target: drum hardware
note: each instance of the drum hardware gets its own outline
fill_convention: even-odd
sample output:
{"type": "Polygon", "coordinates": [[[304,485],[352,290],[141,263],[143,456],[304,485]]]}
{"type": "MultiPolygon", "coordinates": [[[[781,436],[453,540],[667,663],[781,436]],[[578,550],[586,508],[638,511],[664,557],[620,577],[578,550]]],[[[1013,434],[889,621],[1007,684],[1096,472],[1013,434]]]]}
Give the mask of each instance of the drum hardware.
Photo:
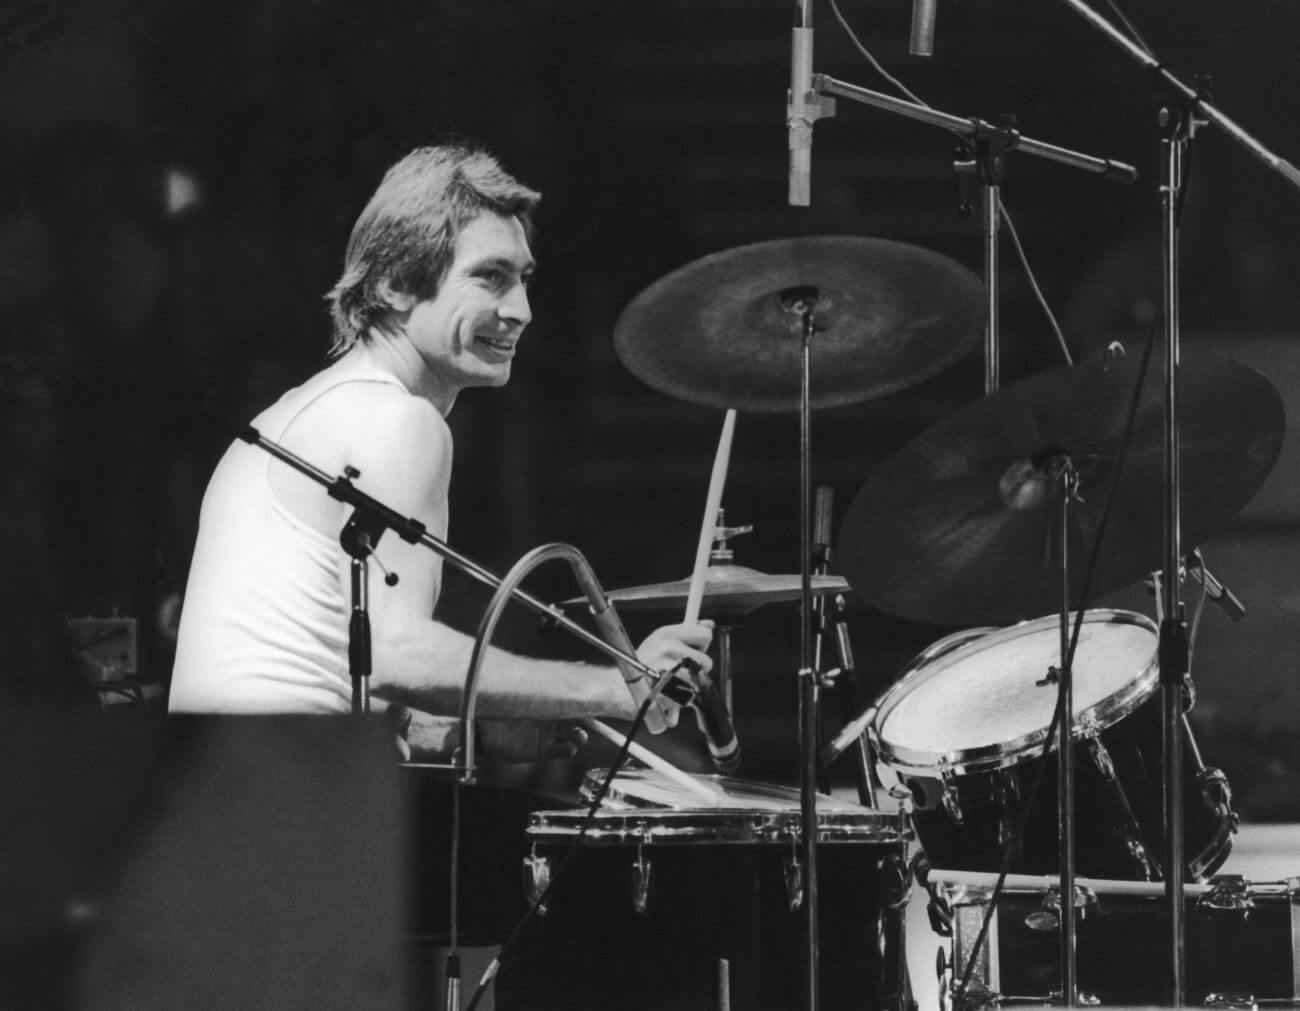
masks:
{"type": "MultiPolygon", "coordinates": [[[[1044,893],[1040,909],[1025,916],[1025,925],[1039,933],[1059,930],[1062,906],[1060,886],[1050,886],[1044,893]]],[[[1078,920],[1085,920],[1089,911],[1097,908],[1099,900],[1094,891],[1076,884],[1072,906],[1074,913],[1078,920]]]]}
{"type": "Polygon", "coordinates": [[[1210,99],[1202,79],[1195,88],[1185,83],[1152,53],[1104,19],[1081,0],[1066,0],[1067,5],[1154,75],[1162,91],[1158,122],[1161,148],[1162,296],[1165,346],[1164,449],[1163,465],[1165,612],[1160,641],[1162,698],[1165,737],[1164,760],[1166,811],[1165,863],[1168,870],[1166,897],[1170,930],[1170,997],[1175,1007],[1183,1004],[1186,972],[1185,924],[1182,898],[1183,860],[1181,769],[1183,755],[1181,689],[1187,666],[1187,636],[1177,587],[1185,533],[1182,527],[1183,461],[1180,455],[1181,426],[1186,420],[1181,411],[1181,378],[1184,368],[1180,361],[1181,324],[1179,294],[1180,255],[1179,228],[1187,180],[1187,164],[1196,128],[1212,124],[1295,186],[1300,186],[1300,171],[1268,149],[1218,109],[1210,99]]]}
{"type": "MultiPolygon", "coordinates": [[[[807,878],[800,840],[800,797],[797,790],[717,776],[698,776],[720,795],[717,808],[693,807],[693,796],[651,770],[633,771],[617,774],[608,793],[618,799],[614,807],[601,807],[582,841],[569,889],[553,894],[545,928],[513,963],[511,980],[531,994],[541,972],[547,976],[535,1006],[617,1006],[608,995],[613,987],[678,988],[696,1001],[715,987],[719,958],[730,960],[730,986],[740,1006],[790,1006],[795,1000],[798,960],[784,956],[797,950],[807,878]],[[646,879],[640,864],[649,866],[648,902],[643,912],[627,882],[646,879]],[[745,940],[747,930],[762,933],[761,960],[754,962],[745,940]],[[666,980],[659,951],[671,946],[673,971],[666,980]]],[[[899,874],[893,860],[911,832],[892,812],[874,812],[830,796],[819,807],[818,835],[826,853],[820,868],[823,875],[851,872],[853,883],[830,889],[826,900],[840,930],[829,940],[824,983],[834,991],[833,1006],[888,1007],[879,996],[888,991],[886,970],[902,952],[893,932],[882,941],[879,912],[899,902],[899,874]]],[[[583,818],[581,811],[535,811],[525,832],[534,856],[546,858],[548,850],[569,850],[583,818]]],[[[604,770],[592,770],[584,780],[584,793],[605,777],[604,770]]],[[[901,917],[885,929],[901,931],[901,917]]],[[[673,1006],[670,998],[653,1006],[673,1006]]]]}
{"type": "Polygon", "coordinates": [[[524,857],[524,888],[529,904],[538,906],[538,915],[545,915],[546,910],[539,903],[550,886],[552,869],[550,860],[537,854],[535,844],[528,855],[524,857]]]}
{"type": "Polygon", "coordinates": [[[791,853],[782,861],[782,867],[786,890],[788,910],[793,913],[798,911],[803,904],[804,896],[804,881],[803,866],[800,860],[799,852],[795,837],[791,836],[791,853]]]}
{"type": "MultiPolygon", "coordinates": [[[[846,605],[842,594],[836,594],[828,604],[826,596],[818,596],[814,604],[813,626],[814,630],[813,669],[820,672],[820,686],[836,690],[842,723],[849,724],[866,709],[866,699],[858,679],[845,616],[846,605]],[[824,657],[827,641],[833,643],[838,666],[828,670],[824,657]]],[[[812,578],[826,577],[832,559],[832,488],[823,485],[818,487],[815,498],[814,514],[812,578]]],[[[878,807],[875,795],[876,776],[873,757],[865,734],[865,727],[860,727],[850,746],[853,755],[854,775],[860,802],[872,810],[878,807]]],[[[819,746],[819,776],[822,793],[829,793],[827,748],[819,746]]],[[[824,739],[819,720],[818,741],[824,739]]]]}
{"type": "Polygon", "coordinates": [[[1217,913],[1229,913],[1240,914],[1242,921],[1256,908],[1254,900],[1243,877],[1225,875],[1212,882],[1210,888],[1197,899],[1197,908],[1217,913]]]}
{"type": "Polygon", "coordinates": [[[643,827],[642,841],[637,844],[636,856],[631,868],[632,884],[633,907],[638,914],[644,916],[648,909],[652,870],[652,866],[645,853],[645,847],[649,832],[643,827]]]}
{"type": "MultiPolygon", "coordinates": [[[[999,866],[1008,829],[1025,809],[1022,801],[1043,759],[1040,754],[1054,706],[1031,681],[1056,653],[1059,617],[1054,615],[991,632],[950,639],[921,653],[880,699],[868,732],[874,751],[917,801],[911,821],[932,864],[989,872],[999,866]],[[985,696],[1002,700],[997,709],[979,705],[985,696]]],[[[1104,825],[1108,831],[1083,833],[1076,860],[1080,873],[1109,879],[1158,873],[1160,787],[1150,770],[1157,768],[1161,732],[1154,711],[1158,688],[1156,624],[1148,617],[1129,611],[1094,609],[1085,612],[1076,666],[1076,748],[1081,752],[1078,772],[1086,823],[1104,825]],[[1091,757],[1105,753],[1111,768],[1091,757]]],[[[1217,793],[1221,772],[1204,779],[1193,773],[1193,737],[1188,737],[1188,873],[1200,878],[1216,869],[1229,854],[1235,820],[1227,798],[1217,793]]],[[[1032,817],[1015,870],[1057,871],[1055,831],[1044,818],[1032,817]]]]}

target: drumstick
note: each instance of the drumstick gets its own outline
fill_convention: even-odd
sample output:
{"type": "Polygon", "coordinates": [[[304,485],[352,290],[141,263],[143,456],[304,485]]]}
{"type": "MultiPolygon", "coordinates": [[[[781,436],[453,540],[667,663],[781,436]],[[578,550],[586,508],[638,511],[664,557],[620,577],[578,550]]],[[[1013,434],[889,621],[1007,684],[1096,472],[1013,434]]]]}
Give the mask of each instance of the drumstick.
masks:
{"type": "Polygon", "coordinates": [[[626,741],[629,745],[628,753],[697,797],[707,802],[709,806],[717,806],[719,802],[718,794],[649,750],[634,742],[628,742],[625,735],[595,718],[587,718],[582,721],[584,725],[621,747],[626,741]]]}
{"type": "Polygon", "coordinates": [[[724,488],[736,418],[736,409],[728,409],[725,416],[720,439],[715,456],[696,553],[694,568],[689,588],[684,619],[685,624],[693,624],[698,621],[702,602],[704,580],[711,546],[717,528],[717,516],[724,488]]]}

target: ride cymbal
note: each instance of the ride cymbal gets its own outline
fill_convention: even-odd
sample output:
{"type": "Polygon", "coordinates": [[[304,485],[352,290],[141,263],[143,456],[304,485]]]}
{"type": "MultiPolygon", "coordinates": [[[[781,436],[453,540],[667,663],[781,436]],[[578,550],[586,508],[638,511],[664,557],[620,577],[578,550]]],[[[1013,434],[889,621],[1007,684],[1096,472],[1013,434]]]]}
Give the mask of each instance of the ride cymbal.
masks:
{"type": "MultiPolygon", "coordinates": [[[[1070,460],[1078,476],[1078,498],[1069,508],[1068,546],[1072,607],[1079,606],[1086,566],[1115,473],[1138,369],[1137,359],[1102,359],[1039,374],[970,404],[921,434],[875,472],[854,499],[842,523],[837,559],[860,599],[883,611],[919,621],[964,625],[1009,623],[1060,607],[1060,486],[1048,476],[1061,459],[1070,460]]],[[[1180,365],[1181,543],[1188,552],[1247,503],[1263,483],[1278,456],[1285,425],[1284,403],[1269,380],[1253,369],[1225,359],[1199,356],[1180,365]]],[[[1150,363],[1121,480],[1089,595],[1114,591],[1164,566],[1164,435],[1163,362],[1157,358],[1150,363]]]]}
{"type": "Polygon", "coordinates": [[[810,296],[816,330],[811,345],[811,404],[820,408],[848,405],[883,396],[924,380],[957,361],[979,340],[983,323],[983,285],[973,273],[940,253],[898,242],[855,236],[820,236],[775,240],[733,248],[696,260],[661,278],[631,301],[616,323],[613,343],[626,368],[652,387],[678,399],[706,406],[757,412],[798,411],[801,394],[802,323],[797,301],[810,296]]]}

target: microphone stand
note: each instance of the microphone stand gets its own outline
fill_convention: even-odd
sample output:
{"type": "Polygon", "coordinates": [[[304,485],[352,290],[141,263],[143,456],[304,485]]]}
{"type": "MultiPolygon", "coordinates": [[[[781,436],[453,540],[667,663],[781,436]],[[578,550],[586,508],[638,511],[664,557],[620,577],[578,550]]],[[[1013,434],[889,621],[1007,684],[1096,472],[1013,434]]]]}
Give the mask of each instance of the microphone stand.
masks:
{"type": "Polygon", "coordinates": [[[1158,651],[1161,689],[1164,763],[1165,893],[1170,929],[1169,988],[1173,1007],[1185,1005],[1186,955],[1183,888],[1185,874],[1182,778],[1183,752],[1183,692],[1188,670],[1188,636],[1180,594],[1181,534],[1179,438],[1178,413],[1180,335],[1178,203],[1183,183],[1186,154],[1197,125],[1215,124],[1252,155],[1299,188],[1300,170],[1268,149],[1210,103],[1209,98],[1188,84],[1080,0],[1063,0],[1066,4],[1155,76],[1167,92],[1158,117],[1161,133],[1162,287],[1165,333],[1165,522],[1163,608],[1158,651]]]}
{"type": "MultiPolygon", "coordinates": [[[[982,185],[982,223],[986,295],[985,394],[996,392],[1000,382],[1000,334],[998,304],[999,270],[998,237],[1001,225],[1000,189],[1004,154],[1019,151],[1119,182],[1132,183],[1138,175],[1132,166],[1110,159],[1096,157],[1024,137],[1008,122],[999,127],[980,119],[951,116],[928,107],[842,82],[821,73],[813,76],[813,92],[841,96],[940,127],[963,137],[974,157],[956,166],[963,180],[976,173],[982,185]]],[[[1073,491],[1074,471],[1068,460],[1061,462],[1062,501],[1061,512],[1062,619],[1062,666],[1059,685],[1066,705],[1060,725],[1058,756],[1058,830],[1061,890],[1061,950],[1062,998],[1065,1006],[1074,1007],[1078,999],[1074,906],[1074,806],[1072,681],[1067,663],[1069,601],[1067,559],[1068,504],[1073,491]]]]}
{"type": "MultiPolygon", "coordinates": [[[[1008,121],[998,126],[976,117],[958,117],[912,102],[844,82],[823,74],[813,74],[813,92],[836,95],[948,130],[960,136],[973,153],[969,159],[957,163],[956,168],[962,180],[977,174],[982,188],[981,202],[986,298],[985,393],[996,392],[1000,382],[1000,326],[998,295],[1000,272],[998,242],[1002,218],[1000,192],[1004,156],[1007,152],[1016,151],[1061,164],[1120,183],[1131,183],[1137,179],[1136,168],[1116,160],[1097,157],[1025,137],[1008,121]]],[[[969,204],[963,199],[963,213],[969,213],[969,204]]]]}
{"type": "MultiPolygon", "coordinates": [[[[401,515],[386,505],[356,488],[352,481],[361,474],[351,467],[346,467],[342,476],[334,477],[263,436],[253,426],[246,426],[237,433],[239,439],[263,450],[322,486],[332,498],[354,507],[354,514],[348,523],[364,538],[364,550],[368,553],[384,530],[391,529],[409,543],[423,545],[478,582],[494,590],[500,589],[503,583],[501,578],[455,550],[443,540],[429,533],[422,522],[401,515]]],[[[546,603],[518,587],[511,587],[509,596],[579,640],[603,653],[619,665],[650,679],[650,696],[656,695],[672,676],[652,669],[633,654],[607,642],[567,616],[558,605],[546,603]]],[[[475,780],[474,733],[473,718],[477,692],[472,681],[463,693],[460,720],[461,737],[457,757],[446,763],[421,763],[421,767],[451,774],[460,784],[470,784],[475,780]]],[[[599,589],[592,576],[591,585],[584,584],[584,590],[599,589]]],[[[367,618],[366,653],[368,658],[368,622],[367,618]]],[[[354,554],[354,581],[357,560],[354,554]]]]}

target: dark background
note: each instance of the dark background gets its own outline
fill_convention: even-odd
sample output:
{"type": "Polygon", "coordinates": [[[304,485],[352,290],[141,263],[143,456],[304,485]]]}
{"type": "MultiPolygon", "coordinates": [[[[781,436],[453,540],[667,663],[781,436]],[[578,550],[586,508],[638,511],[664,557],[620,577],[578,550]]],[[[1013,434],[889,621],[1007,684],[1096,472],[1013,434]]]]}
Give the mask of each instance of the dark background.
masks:
{"type": "MultiPolygon", "coordinates": [[[[707,253],[781,236],[844,233],[915,242],[980,272],[978,220],[959,216],[950,135],[847,102],[816,128],[812,207],[786,206],[785,92],[788,85],[791,5],[771,0],[464,2],[49,0],[0,7],[0,307],[6,641],[15,695],[57,695],[67,656],[59,616],[131,615],[141,619],[143,675],[166,683],[171,645],[160,614],[183,590],[203,485],[229,437],[211,418],[245,419],[323,363],[329,336],[323,296],[337,275],[350,226],[386,166],[415,144],[459,136],[483,141],[519,178],[542,190],[533,322],[508,389],[465,393],[450,418],[456,439],[451,542],[498,572],[544,540],[577,543],[609,589],[688,576],[722,414],[653,393],[619,364],[610,338],[622,307],[658,277],[707,253]]],[[[1025,157],[1010,160],[1002,194],[1077,359],[1118,339],[1137,346],[1159,301],[1156,100],[1145,74],[1062,4],[1021,0],[941,2],[934,58],[906,56],[909,4],[843,0],[842,10],[877,57],[931,103],[959,116],[1015,113],[1025,135],[1136,164],[1140,181],[1124,188],[1025,157]]],[[[1293,431],[1268,486],[1206,549],[1212,566],[1250,608],[1239,626],[1211,609],[1200,628],[1196,722],[1208,760],[1227,768],[1247,818],[1300,816],[1296,787],[1299,473],[1293,431]]],[[[1296,413],[1300,194],[1213,130],[1199,133],[1184,229],[1184,323],[1189,354],[1206,345],[1261,368],[1296,413]]],[[[1209,72],[1219,105],[1280,154],[1300,159],[1300,15],[1286,2],[1146,0],[1128,10],[1166,62],[1185,73],[1209,72]]],[[[879,461],[983,390],[978,351],[937,378],[888,398],[815,415],[813,479],[835,488],[837,520],[879,461]]],[[[798,572],[798,419],[780,414],[740,417],[725,502],[729,520],[757,527],[735,543],[738,562],[772,573],[798,572]]],[[[748,776],[793,777],[798,620],[791,605],[760,610],[736,632],[736,691],[748,776]]],[[[1008,244],[1004,244],[1004,381],[1060,365],[1061,355],[1008,244]]],[[[860,669],[877,693],[917,652],[952,629],[911,623],[855,604],[850,621],[860,669]]],[[[886,91],[822,3],[817,6],[816,70],[886,91]]],[[[450,578],[442,608],[449,621],[472,626],[486,594],[450,578]]],[[[563,651],[521,621],[507,636],[521,648],[563,651]]],[[[685,764],[702,761],[697,738],[683,734],[671,747],[685,764]]],[[[1149,612],[1138,589],[1105,602],[1149,612]]],[[[558,597],[576,591],[550,574],[537,587],[558,597]]]]}

